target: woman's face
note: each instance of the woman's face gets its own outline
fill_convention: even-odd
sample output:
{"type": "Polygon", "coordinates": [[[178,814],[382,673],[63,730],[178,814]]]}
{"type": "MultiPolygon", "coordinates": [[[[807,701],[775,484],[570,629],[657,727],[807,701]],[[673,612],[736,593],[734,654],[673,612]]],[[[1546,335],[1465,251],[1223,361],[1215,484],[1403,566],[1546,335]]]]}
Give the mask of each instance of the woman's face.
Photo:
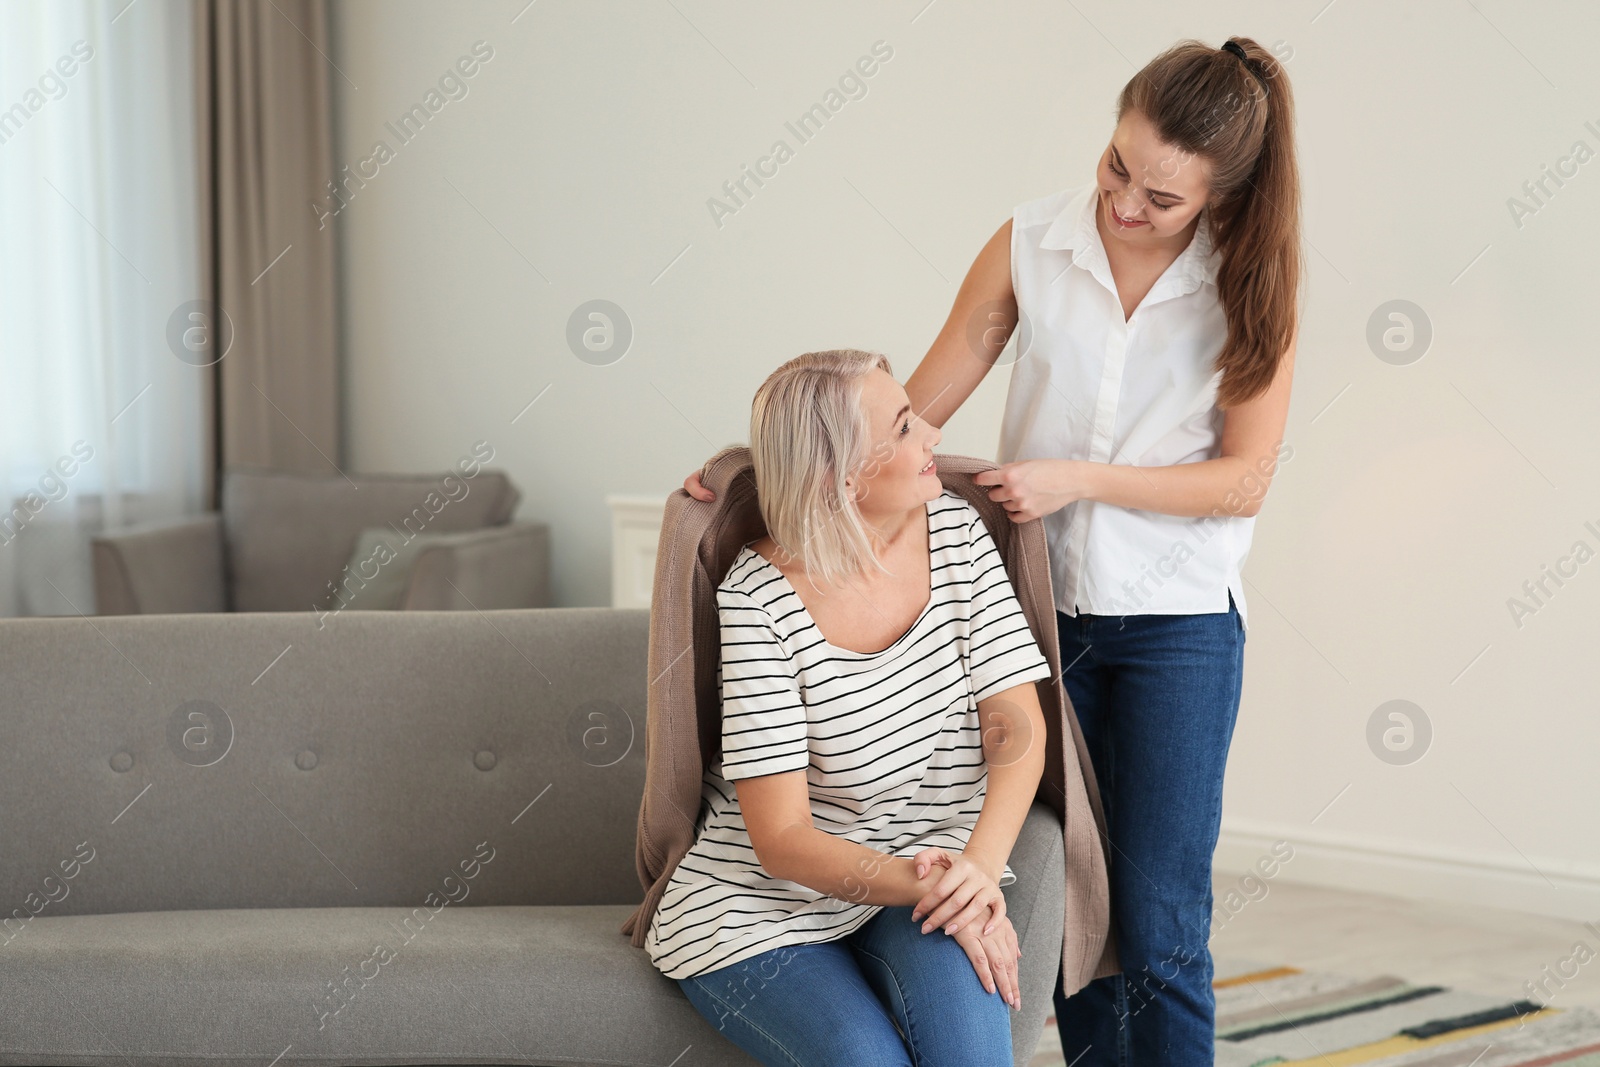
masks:
{"type": "Polygon", "coordinates": [[[1131,246],[1157,247],[1181,236],[1205,205],[1209,189],[1210,167],[1208,161],[1160,141],[1152,124],[1137,109],[1129,109],[1118,125],[1100,162],[1097,175],[1101,231],[1131,246]]]}
{"type": "Polygon", "coordinates": [[[875,367],[863,381],[861,401],[868,418],[871,442],[864,468],[850,479],[862,514],[869,520],[905,512],[939,496],[944,489],[932,461],[933,450],[942,437],[938,428],[924,421],[912,410],[905,390],[889,373],[875,367]]]}

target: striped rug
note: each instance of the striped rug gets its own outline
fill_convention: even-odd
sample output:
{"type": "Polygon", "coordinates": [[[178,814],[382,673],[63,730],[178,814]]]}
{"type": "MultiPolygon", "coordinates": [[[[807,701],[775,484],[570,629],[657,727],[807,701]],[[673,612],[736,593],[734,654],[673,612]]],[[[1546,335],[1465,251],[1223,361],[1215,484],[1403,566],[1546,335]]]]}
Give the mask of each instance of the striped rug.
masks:
{"type": "MultiPolygon", "coordinates": [[[[1358,977],[1218,957],[1214,960],[1217,1013],[1216,1067],[1264,1067],[1268,1065],[1334,1067],[1600,1067],[1600,1015],[1585,1008],[1562,1009],[1411,982],[1396,976],[1358,977]]],[[[1063,1053],[1053,1012],[1029,1067],[1064,1067],[1071,1061],[1063,1053]]],[[[1073,1060],[1083,1049],[1071,1049],[1073,1060]]]]}

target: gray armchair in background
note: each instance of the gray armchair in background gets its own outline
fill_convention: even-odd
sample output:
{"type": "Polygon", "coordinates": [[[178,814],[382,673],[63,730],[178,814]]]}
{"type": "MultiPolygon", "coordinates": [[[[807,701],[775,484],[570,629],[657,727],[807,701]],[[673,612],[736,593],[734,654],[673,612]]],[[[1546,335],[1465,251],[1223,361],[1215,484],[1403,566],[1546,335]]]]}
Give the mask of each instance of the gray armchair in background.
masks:
{"type": "Polygon", "coordinates": [[[317,475],[236,468],[225,473],[220,511],[190,518],[137,525],[93,538],[92,553],[97,613],[111,614],[243,611],[325,611],[383,608],[457,610],[549,607],[549,532],[547,524],[510,521],[521,494],[504,472],[481,468],[472,476],[452,471],[431,475],[317,475]]]}

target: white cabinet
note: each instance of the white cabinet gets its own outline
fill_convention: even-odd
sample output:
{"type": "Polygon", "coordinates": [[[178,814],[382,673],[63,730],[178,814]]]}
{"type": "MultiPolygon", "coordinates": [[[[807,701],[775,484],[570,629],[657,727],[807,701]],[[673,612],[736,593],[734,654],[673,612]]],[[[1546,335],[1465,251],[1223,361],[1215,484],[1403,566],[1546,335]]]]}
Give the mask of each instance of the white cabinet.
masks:
{"type": "Polygon", "coordinates": [[[659,495],[609,494],[605,499],[612,512],[612,607],[649,609],[654,579],[655,559],[668,491],[659,495]]]}

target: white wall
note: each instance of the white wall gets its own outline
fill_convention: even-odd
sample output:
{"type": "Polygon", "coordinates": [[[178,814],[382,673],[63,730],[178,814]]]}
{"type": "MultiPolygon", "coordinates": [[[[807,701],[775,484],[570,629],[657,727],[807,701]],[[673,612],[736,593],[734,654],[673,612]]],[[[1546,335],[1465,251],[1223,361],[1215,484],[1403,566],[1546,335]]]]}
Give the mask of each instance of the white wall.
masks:
{"type": "MultiPolygon", "coordinates": [[[[355,165],[382,138],[397,152],[340,212],[348,354],[347,464],[357,470],[441,469],[485,438],[526,493],[520,516],[553,526],[555,595],[563,606],[607,603],[609,492],[665,495],[717,447],[746,439],[749,397],[773,366],[802,350],[853,345],[888,352],[903,380],[936,335],[971,258],[1017,203],[1087,180],[1111,130],[1114,97],[1138,66],[1182,35],[1217,44],[1234,32],[1285,44],[1298,105],[1310,282],[1287,437],[1295,452],[1272,486],[1246,572],[1251,619],[1245,692],[1228,775],[1220,866],[1243,869],[1283,837],[1298,847],[1279,877],[1491,902],[1585,918],[1600,914],[1597,656],[1600,562],[1588,562],[1518,627],[1506,603],[1579,541],[1600,550],[1600,481],[1595,472],[1594,246],[1600,193],[1600,81],[1591,54],[1600,19],[1590,4],[1306,3],[1127,4],[1027,2],[743,5],[729,2],[346,2],[336,5],[339,159],[355,165]],[[593,297],[620,304],[636,330],[630,352],[609,367],[580,362],[564,341],[568,315],[593,297]],[[1435,332],[1426,357],[1405,367],[1379,360],[1364,340],[1370,315],[1392,298],[1420,304],[1435,332]],[[1403,767],[1378,760],[1366,740],[1369,717],[1391,699],[1415,701],[1433,725],[1427,756],[1403,767]],[[813,141],[802,145],[785,128],[881,39],[894,54],[813,141]],[[385,130],[481,39],[494,54],[409,145],[385,130]],[[795,156],[720,228],[705,202],[783,137],[795,156]],[[1507,202],[1581,142],[1586,164],[1519,227],[1507,202]]],[[[993,456],[1005,381],[996,373],[946,428],[943,450],[993,456]]]]}

